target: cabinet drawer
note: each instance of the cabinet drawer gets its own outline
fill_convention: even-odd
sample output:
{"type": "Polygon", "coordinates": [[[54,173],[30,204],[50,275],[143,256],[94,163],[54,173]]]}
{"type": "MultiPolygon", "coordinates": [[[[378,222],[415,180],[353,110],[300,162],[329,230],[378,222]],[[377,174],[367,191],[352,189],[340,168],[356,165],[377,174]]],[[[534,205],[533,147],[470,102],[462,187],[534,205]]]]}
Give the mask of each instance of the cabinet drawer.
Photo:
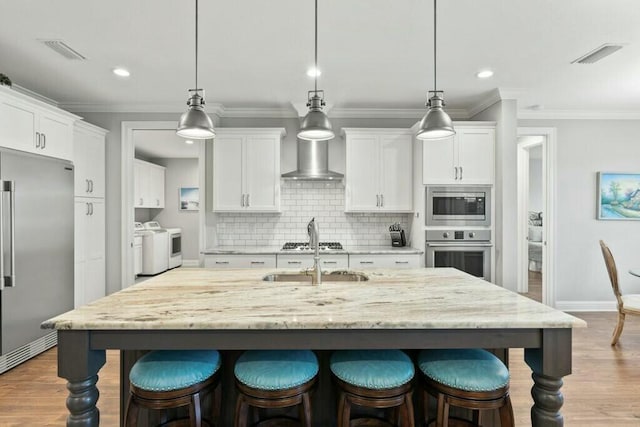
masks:
{"type": "Polygon", "coordinates": [[[204,268],[274,268],[276,267],[276,255],[205,255],[204,268]]]}
{"type": "MultiPolygon", "coordinates": [[[[313,254],[277,254],[277,268],[308,268],[313,266],[313,254]]],[[[344,269],[348,268],[348,254],[338,254],[332,255],[320,254],[320,262],[321,268],[330,270],[337,269],[344,269]]]]}
{"type": "Polygon", "coordinates": [[[349,268],[418,268],[420,265],[420,254],[408,254],[396,255],[378,254],[372,255],[358,254],[356,255],[349,255],[349,268]]]}

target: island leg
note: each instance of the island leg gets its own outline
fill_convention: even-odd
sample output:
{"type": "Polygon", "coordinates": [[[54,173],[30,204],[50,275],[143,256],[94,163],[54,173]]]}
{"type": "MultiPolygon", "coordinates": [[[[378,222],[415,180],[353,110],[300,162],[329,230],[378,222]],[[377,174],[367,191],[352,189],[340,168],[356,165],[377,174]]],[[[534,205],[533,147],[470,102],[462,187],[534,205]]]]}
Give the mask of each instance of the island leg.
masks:
{"type": "Polygon", "coordinates": [[[96,406],[99,395],[97,385],[98,377],[97,373],[107,360],[105,350],[91,350],[89,345],[90,341],[90,331],[67,331],[59,330],[58,335],[58,376],[67,379],[69,393],[66,403],[69,413],[67,420],[67,427],[97,427],[99,423],[99,412],[96,406]]]}
{"type": "Polygon", "coordinates": [[[534,383],[531,392],[534,402],[531,412],[532,427],[560,427],[564,425],[563,417],[560,412],[564,399],[560,390],[563,384],[562,377],[571,374],[571,329],[544,329],[542,333],[542,344],[540,348],[531,348],[525,349],[525,361],[531,368],[533,372],[532,376],[534,383]]]}

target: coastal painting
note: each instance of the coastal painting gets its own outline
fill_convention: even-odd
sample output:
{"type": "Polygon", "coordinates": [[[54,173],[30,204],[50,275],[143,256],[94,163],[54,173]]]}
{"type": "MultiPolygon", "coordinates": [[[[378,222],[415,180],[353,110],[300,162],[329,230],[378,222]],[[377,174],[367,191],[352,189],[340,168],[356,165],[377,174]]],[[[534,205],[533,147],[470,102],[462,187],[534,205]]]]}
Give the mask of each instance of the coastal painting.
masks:
{"type": "Polygon", "coordinates": [[[598,172],[598,196],[597,219],[602,220],[640,220],[640,174],[618,173],[598,172]]]}
{"type": "Polygon", "coordinates": [[[199,208],[199,187],[181,187],[179,190],[179,210],[184,211],[197,211],[199,208]]]}

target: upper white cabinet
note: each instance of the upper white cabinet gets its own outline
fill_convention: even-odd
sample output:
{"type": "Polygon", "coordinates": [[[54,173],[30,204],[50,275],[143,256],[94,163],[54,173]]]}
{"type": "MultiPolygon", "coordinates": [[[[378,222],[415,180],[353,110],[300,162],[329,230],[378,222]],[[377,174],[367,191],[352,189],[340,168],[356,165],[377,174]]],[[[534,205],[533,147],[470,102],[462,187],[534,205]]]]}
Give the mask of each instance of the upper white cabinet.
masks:
{"type": "Polygon", "coordinates": [[[271,212],[280,210],[280,150],[281,140],[285,133],[284,128],[217,128],[213,146],[213,211],[224,212],[271,212]]]}
{"type": "Polygon", "coordinates": [[[134,159],[134,207],[139,208],[165,208],[165,167],[137,159],[134,159]]]}
{"type": "Polygon", "coordinates": [[[345,128],[343,132],[346,140],[345,206],[345,212],[411,212],[413,208],[412,172],[413,168],[412,153],[412,133],[407,129],[367,129],[345,128]]]}
{"type": "Polygon", "coordinates": [[[75,167],[75,196],[81,197],[104,198],[105,194],[105,136],[108,131],[81,121],[77,121],[74,127],[73,148],[73,155],[75,167]]]}
{"type": "Polygon", "coordinates": [[[453,137],[437,140],[423,140],[423,184],[494,184],[494,175],[495,125],[471,122],[453,123],[456,133],[453,137]]]}
{"type": "Polygon", "coordinates": [[[4,87],[0,86],[0,143],[4,147],[69,160],[73,160],[73,124],[79,117],[72,114],[26,96],[4,87]]]}

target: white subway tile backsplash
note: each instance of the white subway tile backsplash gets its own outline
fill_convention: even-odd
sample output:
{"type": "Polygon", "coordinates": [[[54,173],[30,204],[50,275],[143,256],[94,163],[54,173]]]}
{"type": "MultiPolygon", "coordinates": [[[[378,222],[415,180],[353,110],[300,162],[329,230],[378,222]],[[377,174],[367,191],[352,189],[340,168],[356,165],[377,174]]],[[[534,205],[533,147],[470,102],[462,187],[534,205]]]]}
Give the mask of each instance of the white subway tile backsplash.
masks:
{"type": "Polygon", "coordinates": [[[283,181],[281,188],[281,214],[265,213],[216,213],[216,229],[219,245],[224,246],[245,246],[266,245],[279,246],[288,241],[307,241],[306,225],[313,216],[319,222],[322,241],[339,241],[345,245],[372,246],[390,245],[389,226],[398,221],[407,232],[411,221],[411,214],[379,213],[344,213],[344,188],[341,182],[320,183],[283,181]]]}

